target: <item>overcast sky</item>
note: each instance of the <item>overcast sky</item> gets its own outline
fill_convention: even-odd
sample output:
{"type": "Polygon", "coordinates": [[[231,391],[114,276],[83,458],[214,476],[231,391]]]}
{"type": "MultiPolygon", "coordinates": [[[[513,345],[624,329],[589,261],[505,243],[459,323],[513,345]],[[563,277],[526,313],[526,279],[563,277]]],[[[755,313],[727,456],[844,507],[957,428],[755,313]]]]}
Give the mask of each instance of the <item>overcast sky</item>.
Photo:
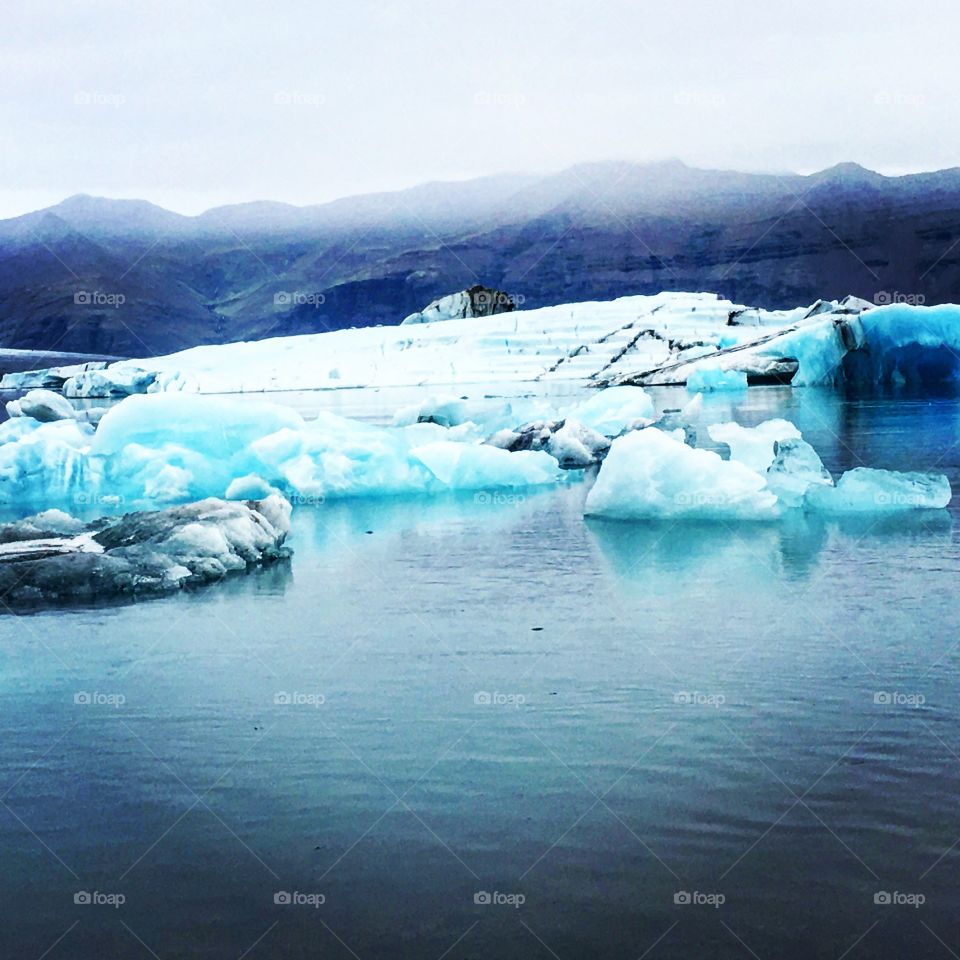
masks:
{"type": "Polygon", "coordinates": [[[73,3],[31,0],[5,6],[0,34],[0,216],[16,215],[80,192],[119,197],[142,197],[187,214],[223,203],[260,198],[311,204],[350,194],[505,171],[552,171],[583,160],[680,158],[695,166],[807,172],[849,159],[891,174],[960,164],[956,41],[960,19],[956,1],[710,0],[333,0],[259,2],[206,0],[89,0],[73,3]]]}

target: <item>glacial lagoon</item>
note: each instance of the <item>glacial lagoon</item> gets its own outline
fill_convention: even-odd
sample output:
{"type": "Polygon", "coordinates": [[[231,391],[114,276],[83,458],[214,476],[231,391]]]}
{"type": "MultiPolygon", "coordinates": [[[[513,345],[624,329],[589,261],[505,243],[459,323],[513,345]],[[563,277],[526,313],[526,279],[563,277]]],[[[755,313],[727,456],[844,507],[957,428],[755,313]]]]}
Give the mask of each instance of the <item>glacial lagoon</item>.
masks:
{"type": "MultiPolygon", "coordinates": [[[[291,562],[165,599],[3,616],[0,624],[2,666],[0,951],[9,956],[239,957],[254,945],[273,957],[841,957],[942,957],[957,949],[960,761],[960,620],[957,509],[861,520],[798,519],[774,524],[630,524],[581,518],[589,480],[527,491],[338,501],[294,508],[291,562]]],[[[721,418],[751,425],[777,415],[794,421],[835,475],[858,465],[944,472],[960,490],[960,402],[954,393],[865,395],[771,387],[706,398],[721,418]]],[[[286,399],[385,421],[397,399],[355,391],[286,399]]],[[[653,390],[659,408],[683,403],[684,391],[653,390]]]]}

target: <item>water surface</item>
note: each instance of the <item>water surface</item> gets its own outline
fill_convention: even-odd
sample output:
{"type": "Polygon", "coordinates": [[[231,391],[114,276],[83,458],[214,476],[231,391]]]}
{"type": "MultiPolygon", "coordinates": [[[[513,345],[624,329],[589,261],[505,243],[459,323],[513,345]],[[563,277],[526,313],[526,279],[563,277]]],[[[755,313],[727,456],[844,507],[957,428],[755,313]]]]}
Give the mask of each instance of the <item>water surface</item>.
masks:
{"type": "MultiPolygon", "coordinates": [[[[492,495],[332,503],[295,512],[293,562],[184,596],[127,606],[39,613],[0,619],[0,835],[3,956],[60,957],[560,957],[944,957],[959,951],[960,607],[956,599],[960,559],[953,511],[901,520],[730,525],[619,524],[581,519],[586,483],[505,498],[492,495]],[[123,895],[123,905],[73,903],[80,891],[123,895]],[[274,903],[280,892],[314,903],[274,903]]],[[[959,403],[952,397],[855,398],[771,388],[710,400],[717,414],[752,423],[776,414],[795,420],[835,473],[855,465],[942,470],[960,490],[959,403]]],[[[660,405],[686,398],[667,390],[660,405]]]]}

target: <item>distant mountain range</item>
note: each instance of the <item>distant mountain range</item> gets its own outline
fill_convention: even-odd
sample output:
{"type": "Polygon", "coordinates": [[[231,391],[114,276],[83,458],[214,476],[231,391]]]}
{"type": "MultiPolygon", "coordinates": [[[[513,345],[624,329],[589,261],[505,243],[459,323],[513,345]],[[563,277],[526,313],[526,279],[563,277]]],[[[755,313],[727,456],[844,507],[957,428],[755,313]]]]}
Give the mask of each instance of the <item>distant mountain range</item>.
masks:
{"type": "Polygon", "coordinates": [[[192,345],[397,322],[437,297],[481,283],[510,293],[524,308],[669,290],[717,292],[734,301],[774,308],[852,293],[876,303],[896,297],[931,303],[960,300],[960,169],[890,178],[848,163],[809,176],[754,174],[693,169],[676,160],[657,164],[603,163],[580,165],[551,176],[503,175],[456,183],[431,183],[400,192],[365,195],[307,208],[263,201],[220,207],[190,218],[142,201],[75,196],[49,208],[0,222],[0,347],[136,356],[170,352],[192,345]]]}

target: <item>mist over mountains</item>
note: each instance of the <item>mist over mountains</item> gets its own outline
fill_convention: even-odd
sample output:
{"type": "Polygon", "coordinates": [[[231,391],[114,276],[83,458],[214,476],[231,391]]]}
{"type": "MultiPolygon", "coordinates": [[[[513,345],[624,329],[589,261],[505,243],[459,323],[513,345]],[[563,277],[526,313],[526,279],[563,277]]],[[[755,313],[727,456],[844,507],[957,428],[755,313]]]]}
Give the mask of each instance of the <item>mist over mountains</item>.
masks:
{"type": "Polygon", "coordinates": [[[189,218],[141,200],[116,200],[77,195],[57,205],[0,223],[0,347],[133,356],[159,354],[199,344],[398,322],[437,297],[481,282],[512,294],[524,308],[666,290],[717,292],[735,301],[775,308],[853,293],[873,302],[896,298],[932,303],[960,300],[960,169],[890,178],[848,163],[808,176],[698,170],[672,160],[654,165],[613,162],[580,165],[551,176],[503,175],[456,183],[432,183],[397,192],[365,195],[305,208],[267,201],[219,207],[189,218]]]}

